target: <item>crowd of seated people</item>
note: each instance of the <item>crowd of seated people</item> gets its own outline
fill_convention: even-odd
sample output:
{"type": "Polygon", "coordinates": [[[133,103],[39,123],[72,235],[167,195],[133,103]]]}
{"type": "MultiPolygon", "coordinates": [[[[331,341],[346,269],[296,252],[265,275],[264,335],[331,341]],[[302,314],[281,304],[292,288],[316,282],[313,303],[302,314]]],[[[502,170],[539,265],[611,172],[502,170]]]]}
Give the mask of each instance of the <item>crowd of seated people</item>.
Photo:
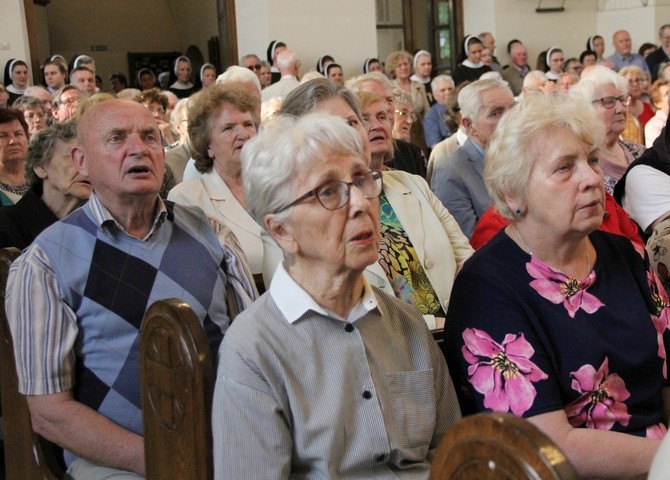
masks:
{"type": "Polygon", "coordinates": [[[44,61],[39,86],[29,86],[29,64],[17,58],[7,62],[0,100],[0,243],[24,250],[10,270],[6,311],[15,343],[20,392],[27,396],[34,430],[61,447],[72,479],[139,479],[146,475],[139,390],[138,338],[142,317],[153,301],[174,296],[191,305],[206,334],[218,366],[212,418],[216,478],[426,478],[439,441],[461,416],[480,411],[509,412],[528,419],[556,443],[583,477],[629,478],[647,472],[666,432],[661,391],[667,385],[666,341],[670,341],[670,207],[668,203],[668,80],[664,62],[670,62],[670,24],[658,30],[660,46],[634,53],[629,33],[620,29],[612,37],[613,54],[605,57],[605,39],[593,34],[582,54],[551,46],[538,57],[537,70],[528,65],[528,50],[518,38],[507,43],[508,63],[496,57],[495,38],[488,32],[463,38],[459,64],[450,75],[435,73],[429,51],[394,51],[384,59],[366,58],[361,74],[348,76],[333,55],[321,55],[314,69],[305,72],[299,54],[280,40],[269,43],[266,61],[252,52],[218,75],[215,64],[194,65],[187,56],[176,56],[168,73],[142,68],[132,77],[114,73],[108,90],[97,85],[95,59],[80,54],[69,63],[57,54],[44,61]]]}

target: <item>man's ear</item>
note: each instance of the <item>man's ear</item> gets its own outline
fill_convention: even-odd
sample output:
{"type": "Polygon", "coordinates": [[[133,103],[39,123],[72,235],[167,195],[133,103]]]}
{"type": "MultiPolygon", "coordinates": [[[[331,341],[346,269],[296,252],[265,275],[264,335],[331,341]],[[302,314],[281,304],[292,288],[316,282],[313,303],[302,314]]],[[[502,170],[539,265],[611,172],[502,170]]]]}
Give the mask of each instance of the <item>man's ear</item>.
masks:
{"type": "Polygon", "coordinates": [[[291,232],[290,226],[288,226],[286,221],[281,222],[277,220],[277,216],[274,214],[267,214],[264,219],[265,226],[267,230],[283,251],[293,256],[298,250],[299,248],[297,243],[291,232]]]}
{"type": "Polygon", "coordinates": [[[73,162],[79,173],[88,177],[88,173],[87,162],[85,161],[85,157],[84,152],[82,148],[76,145],[70,152],[70,156],[73,162]]]}
{"type": "Polygon", "coordinates": [[[471,119],[463,116],[462,120],[462,124],[464,128],[467,135],[469,136],[476,133],[474,129],[474,127],[473,123],[471,119]]]}

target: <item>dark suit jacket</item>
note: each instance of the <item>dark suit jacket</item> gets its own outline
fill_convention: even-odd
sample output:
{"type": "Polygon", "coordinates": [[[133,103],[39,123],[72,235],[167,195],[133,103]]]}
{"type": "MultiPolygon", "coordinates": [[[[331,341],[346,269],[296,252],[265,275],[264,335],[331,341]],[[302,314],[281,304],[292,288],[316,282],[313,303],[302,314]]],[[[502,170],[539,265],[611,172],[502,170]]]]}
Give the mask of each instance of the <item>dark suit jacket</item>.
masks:
{"type": "Polygon", "coordinates": [[[658,77],[658,70],[661,63],[665,62],[669,62],[670,60],[662,48],[660,47],[645,58],[646,62],[650,70],[652,77],[652,81],[655,81],[658,77]]]}

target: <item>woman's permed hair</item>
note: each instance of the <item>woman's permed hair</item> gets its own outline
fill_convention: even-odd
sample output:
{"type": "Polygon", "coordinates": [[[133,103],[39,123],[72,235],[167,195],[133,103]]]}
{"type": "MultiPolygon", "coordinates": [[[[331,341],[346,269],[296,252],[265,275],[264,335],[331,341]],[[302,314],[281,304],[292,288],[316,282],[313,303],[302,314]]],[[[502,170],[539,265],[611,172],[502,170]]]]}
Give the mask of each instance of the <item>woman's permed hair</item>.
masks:
{"type": "Polygon", "coordinates": [[[188,121],[188,131],[191,142],[193,156],[196,168],[200,173],[205,173],[213,167],[213,158],[209,157],[208,152],[211,139],[214,117],[220,111],[221,107],[228,104],[234,106],[242,112],[250,112],[254,122],[256,117],[255,112],[259,109],[258,99],[249,93],[241,83],[228,83],[223,85],[216,84],[207,89],[201,91],[194,96],[189,104],[188,121]]]}

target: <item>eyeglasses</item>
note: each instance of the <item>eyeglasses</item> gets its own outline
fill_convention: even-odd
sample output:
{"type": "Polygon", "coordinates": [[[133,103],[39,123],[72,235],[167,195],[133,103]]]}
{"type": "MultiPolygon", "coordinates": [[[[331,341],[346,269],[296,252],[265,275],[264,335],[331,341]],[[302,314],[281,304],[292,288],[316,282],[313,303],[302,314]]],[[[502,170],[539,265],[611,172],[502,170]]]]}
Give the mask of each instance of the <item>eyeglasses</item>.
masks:
{"type": "Polygon", "coordinates": [[[367,200],[378,197],[381,193],[382,189],[382,175],[381,171],[374,170],[354,176],[353,182],[335,181],[337,180],[329,181],[313,189],[287,205],[273,212],[274,214],[279,213],[309,198],[314,196],[323,207],[328,210],[337,210],[344,207],[349,202],[351,189],[352,186],[356,186],[367,200]]]}
{"type": "Polygon", "coordinates": [[[621,103],[623,106],[627,106],[630,104],[631,96],[626,94],[625,94],[618,97],[610,96],[595,100],[592,103],[600,102],[605,108],[610,109],[615,106],[617,101],[621,103]]]}
{"type": "Polygon", "coordinates": [[[64,100],[60,99],[54,102],[56,107],[57,107],[61,105],[70,105],[75,103],[79,101],[79,97],[72,97],[64,100]]]}
{"type": "Polygon", "coordinates": [[[413,122],[417,120],[415,113],[410,111],[406,109],[396,109],[395,112],[398,115],[402,117],[407,117],[407,119],[413,122]]]}
{"type": "Polygon", "coordinates": [[[630,78],[628,79],[628,83],[643,83],[647,80],[646,79],[641,77],[636,77],[638,78],[630,78]]]}
{"type": "Polygon", "coordinates": [[[261,69],[261,65],[259,64],[255,64],[253,65],[249,65],[247,68],[251,70],[259,70],[261,69]]]}
{"type": "Polygon", "coordinates": [[[159,108],[153,109],[147,106],[145,106],[149,112],[153,115],[157,115],[161,116],[161,117],[165,115],[165,111],[163,108],[159,108]]]}

